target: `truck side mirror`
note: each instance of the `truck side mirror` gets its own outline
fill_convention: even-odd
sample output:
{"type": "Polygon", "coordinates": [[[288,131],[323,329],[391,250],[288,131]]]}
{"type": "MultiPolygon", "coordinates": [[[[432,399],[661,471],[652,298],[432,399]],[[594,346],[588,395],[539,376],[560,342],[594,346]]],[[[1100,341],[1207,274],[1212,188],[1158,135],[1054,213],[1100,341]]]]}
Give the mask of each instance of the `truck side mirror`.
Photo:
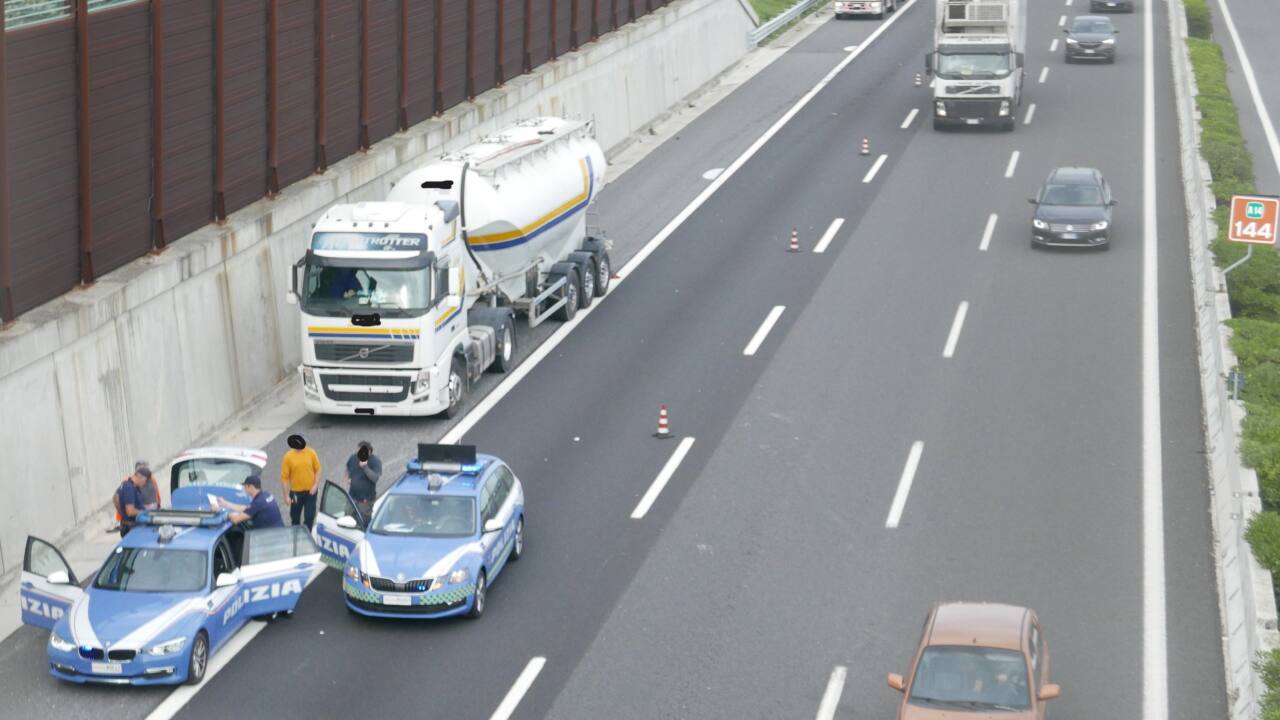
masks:
{"type": "Polygon", "coordinates": [[[926,74],[931,75],[932,73],[932,69],[934,53],[930,52],[926,53],[924,62],[926,74]]]}
{"type": "Polygon", "coordinates": [[[1016,66],[1020,68],[1024,67],[1024,53],[1018,52],[1020,53],[1015,53],[1015,60],[1016,66]]]}
{"type": "Polygon", "coordinates": [[[286,294],[286,300],[288,304],[295,305],[299,302],[299,274],[306,262],[306,255],[293,265],[290,271],[290,276],[289,289],[286,294]]]}

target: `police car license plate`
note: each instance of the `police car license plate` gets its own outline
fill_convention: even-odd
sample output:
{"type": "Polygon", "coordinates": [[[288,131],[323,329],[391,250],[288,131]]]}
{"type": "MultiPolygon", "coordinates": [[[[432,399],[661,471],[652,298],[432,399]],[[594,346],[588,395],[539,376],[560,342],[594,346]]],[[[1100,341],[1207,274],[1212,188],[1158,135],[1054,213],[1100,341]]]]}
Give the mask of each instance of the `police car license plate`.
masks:
{"type": "Polygon", "coordinates": [[[385,595],[383,599],[385,605],[406,606],[411,605],[411,598],[406,596],[399,596],[385,595]]]}
{"type": "Polygon", "coordinates": [[[123,673],[123,665],[120,663],[113,663],[91,662],[91,672],[95,674],[112,675],[117,675],[123,673]]]}

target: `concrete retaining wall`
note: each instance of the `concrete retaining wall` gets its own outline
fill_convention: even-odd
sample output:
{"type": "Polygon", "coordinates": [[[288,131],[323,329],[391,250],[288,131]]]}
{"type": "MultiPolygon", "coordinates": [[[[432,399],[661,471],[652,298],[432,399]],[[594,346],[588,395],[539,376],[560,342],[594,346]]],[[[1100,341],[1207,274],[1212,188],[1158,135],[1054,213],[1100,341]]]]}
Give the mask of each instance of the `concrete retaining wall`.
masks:
{"type": "Polygon", "coordinates": [[[20,565],[26,534],[59,540],[109,504],[111,493],[141,456],[156,465],[203,439],[295,371],[299,361],[297,309],[283,302],[292,264],[304,253],[311,223],[331,204],[379,199],[393,181],[428,159],[467,143],[518,118],[547,114],[596,119],[599,142],[610,150],[741,58],[748,49],[744,38],[754,23],[738,0],[682,0],[482,96],[382,142],[370,150],[234,214],[224,227],[209,226],[175,243],[162,255],[143,259],[19,318],[17,325],[0,334],[0,456],[8,459],[0,483],[7,501],[0,505],[0,575],[20,565]]]}
{"type": "Polygon", "coordinates": [[[1231,720],[1254,720],[1266,689],[1253,664],[1260,653],[1278,646],[1277,613],[1271,574],[1259,565],[1244,534],[1252,517],[1262,510],[1256,473],[1242,464],[1238,449],[1241,424],[1245,415],[1243,403],[1232,399],[1226,383],[1227,373],[1236,368],[1237,360],[1230,347],[1231,329],[1224,324],[1232,316],[1221,270],[1215,266],[1209,247],[1217,232],[1213,218],[1215,203],[1208,166],[1200,152],[1200,129],[1194,100],[1197,90],[1187,48],[1185,13],[1182,0],[1173,0],[1168,7],[1184,181],[1196,316],[1208,469],[1211,486],[1211,513],[1223,641],[1224,668],[1231,720]]]}

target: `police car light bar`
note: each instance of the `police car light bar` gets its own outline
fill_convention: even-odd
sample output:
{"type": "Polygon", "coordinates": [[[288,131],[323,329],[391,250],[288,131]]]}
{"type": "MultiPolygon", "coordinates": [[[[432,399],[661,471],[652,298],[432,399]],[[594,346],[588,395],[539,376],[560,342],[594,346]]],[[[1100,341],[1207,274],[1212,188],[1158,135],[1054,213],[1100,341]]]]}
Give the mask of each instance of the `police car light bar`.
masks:
{"type": "Polygon", "coordinates": [[[182,510],[163,509],[143,511],[138,517],[138,524],[160,526],[164,525],[183,526],[217,526],[226,522],[228,514],[226,510],[208,511],[182,510]]]}
{"type": "Polygon", "coordinates": [[[476,472],[479,468],[476,457],[476,447],[472,445],[454,445],[418,443],[418,465],[420,470],[457,473],[462,472],[476,472]]]}

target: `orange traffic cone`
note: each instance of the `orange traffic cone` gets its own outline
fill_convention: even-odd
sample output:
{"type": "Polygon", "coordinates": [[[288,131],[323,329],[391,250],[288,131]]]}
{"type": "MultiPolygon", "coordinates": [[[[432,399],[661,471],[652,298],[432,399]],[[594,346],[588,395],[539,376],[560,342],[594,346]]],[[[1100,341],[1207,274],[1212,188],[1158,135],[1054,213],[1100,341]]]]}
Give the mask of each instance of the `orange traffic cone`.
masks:
{"type": "Polygon", "coordinates": [[[669,427],[669,421],[667,405],[663,403],[660,408],[657,431],[654,436],[660,439],[668,439],[672,437],[669,427]]]}
{"type": "Polygon", "coordinates": [[[862,139],[860,153],[862,155],[870,155],[869,143],[869,139],[865,137],[862,139]]]}
{"type": "Polygon", "coordinates": [[[792,253],[800,252],[797,230],[794,227],[789,242],[789,252],[794,252],[792,253]]]}

